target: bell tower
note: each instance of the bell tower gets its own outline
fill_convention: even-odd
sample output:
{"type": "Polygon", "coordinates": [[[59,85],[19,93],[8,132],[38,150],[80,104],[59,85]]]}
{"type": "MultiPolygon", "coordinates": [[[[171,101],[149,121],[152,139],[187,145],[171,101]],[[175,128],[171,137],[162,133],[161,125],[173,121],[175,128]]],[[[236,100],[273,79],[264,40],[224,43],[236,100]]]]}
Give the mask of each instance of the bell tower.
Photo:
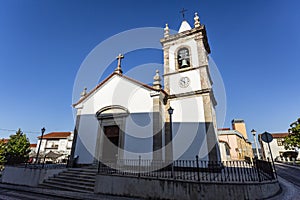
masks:
{"type": "MultiPolygon", "coordinates": [[[[176,130],[176,122],[178,130],[176,134],[182,134],[188,136],[185,134],[196,134],[194,138],[193,145],[188,150],[190,155],[194,154],[198,155],[200,159],[206,159],[212,161],[219,160],[219,152],[217,136],[215,109],[216,103],[212,89],[212,82],[209,71],[208,60],[208,56],[210,52],[205,26],[201,24],[197,13],[195,13],[193,29],[186,20],[183,20],[177,34],[171,35],[167,23],[164,32],[164,37],[160,41],[163,47],[164,59],[164,89],[168,94],[168,99],[166,109],[171,106],[174,110],[173,118],[172,119],[176,130]],[[188,128],[188,124],[197,124],[197,129],[192,130],[188,128]],[[200,145],[200,153],[196,150],[200,145]],[[206,156],[203,150],[206,149],[206,156]]],[[[184,154],[179,158],[184,159],[193,159],[184,154]]],[[[182,145],[174,140],[173,149],[178,149],[175,145],[182,145]]],[[[171,121],[166,113],[166,123],[171,121]]],[[[165,132],[166,136],[170,131],[166,128],[165,132]]],[[[172,157],[176,156],[176,152],[172,152],[172,157]]],[[[166,152],[166,157],[170,156],[166,152]]],[[[174,138],[174,134],[171,138],[174,138]]]]}

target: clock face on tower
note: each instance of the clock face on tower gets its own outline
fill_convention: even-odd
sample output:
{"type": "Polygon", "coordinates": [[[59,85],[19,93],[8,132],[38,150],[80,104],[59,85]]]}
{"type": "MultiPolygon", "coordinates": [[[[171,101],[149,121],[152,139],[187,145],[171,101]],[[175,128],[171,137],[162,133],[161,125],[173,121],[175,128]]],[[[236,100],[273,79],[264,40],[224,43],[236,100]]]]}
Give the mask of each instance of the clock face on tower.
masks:
{"type": "Polygon", "coordinates": [[[179,86],[183,88],[184,88],[188,87],[190,83],[190,79],[187,77],[181,77],[179,81],[179,86]]]}

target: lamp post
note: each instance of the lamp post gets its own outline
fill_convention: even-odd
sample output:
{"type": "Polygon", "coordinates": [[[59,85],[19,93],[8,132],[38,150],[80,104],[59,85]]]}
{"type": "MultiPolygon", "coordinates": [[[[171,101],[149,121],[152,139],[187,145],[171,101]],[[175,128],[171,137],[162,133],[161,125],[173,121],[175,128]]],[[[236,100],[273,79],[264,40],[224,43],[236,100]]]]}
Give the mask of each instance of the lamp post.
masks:
{"type": "Polygon", "coordinates": [[[170,131],[170,136],[169,140],[170,140],[171,149],[170,156],[172,159],[173,161],[173,153],[172,138],[173,140],[172,133],[172,116],[174,109],[170,106],[168,110],[170,121],[169,127],[170,131]]]}
{"type": "Polygon", "coordinates": [[[41,129],[42,135],[41,136],[39,145],[36,157],[36,159],[35,163],[40,163],[38,161],[40,160],[38,159],[40,150],[41,144],[43,137],[44,133],[46,129],[44,127],[41,129]]]}
{"type": "Polygon", "coordinates": [[[256,130],[252,129],[251,132],[254,138],[254,141],[256,150],[257,158],[260,159],[259,150],[258,152],[258,147],[256,139],[256,130]]]}
{"type": "Polygon", "coordinates": [[[170,131],[169,130],[170,134],[169,139],[170,143],[169,141],[170,149],[170,159],[172,159],[171,162],[172,160],[171,169],[171,174],[173,178],[174,176],[174,172],[173,157],[173,149],[172,138],[173,140],[172,133],[172,116],[174,109],[170,106],[168,110],[170,121],[169,127],[170,131]]]}

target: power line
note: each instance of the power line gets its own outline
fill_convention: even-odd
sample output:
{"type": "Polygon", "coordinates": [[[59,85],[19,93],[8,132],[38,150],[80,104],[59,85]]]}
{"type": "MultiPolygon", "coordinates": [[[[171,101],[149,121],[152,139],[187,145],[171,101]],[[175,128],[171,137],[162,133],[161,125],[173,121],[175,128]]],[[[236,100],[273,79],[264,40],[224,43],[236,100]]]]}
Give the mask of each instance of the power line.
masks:
{"type": "MultiPolygon", "coordinates": [[[[12,129],[0,128],[0,130],[5,131],[13,132],[17,132],[19,130],[12,129]]],[[[29,133],[41,133],[38,131],[28,131],[22,130],[22,132],[26,133],[24,134],[29,133]]]]}

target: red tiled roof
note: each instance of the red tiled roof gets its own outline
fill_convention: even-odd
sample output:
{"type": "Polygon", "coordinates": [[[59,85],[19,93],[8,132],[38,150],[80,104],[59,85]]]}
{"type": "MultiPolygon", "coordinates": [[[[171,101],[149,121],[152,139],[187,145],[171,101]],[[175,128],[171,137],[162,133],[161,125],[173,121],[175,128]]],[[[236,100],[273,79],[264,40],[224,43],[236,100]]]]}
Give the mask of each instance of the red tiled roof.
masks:
{"type": "MultiPolygon", "coordinates": [[[[100,83],[93,89],[87,94],[76,103],[72,105],[74,107],[80,103],[93,93],[105,83],[115,75],[117,75],[128,80],[133,82],[146,88],[152,90],[157,91],[159,90],[157,90],[150,86],[146,84],[145,84],[133,79],[121,74],[114,72],[112,74],[105,79],[100,83]]],[[[166,95],[168,94],[162,89],[160,91],[161,91],[166,95]]]]}
{"type": "MultiPolygon", "coordinates": [[[[270,133],[273,137],[274,138],[283,138],[289,135],[289,133],[270,133]]],[[[260,138],[262,134],[259,134],[259,136],[260,138]]]]}
{"type": "Polygon", "coordinates": [[[218,128],[218,131],[229,130],[231,129],[229,128],[218,128]]]}
{"type": "Polygon", "coordinates": [[[1,143],[2,141],[6,144],[9,140],[9,139],[2,138],[1,140],[0,138],[1,143]]]}
{"type": "Polygon", "coordinates": [[[289,135],[289,133],[272,133],[270,134],[274,137],[272,138],[283,138],[289,135]]]}
{"type": "Polygon", "coordinates": [[[37,144],[30,144],[31,149],[32,148],[37,147],[37,144]]]}
{"type": "MultiPolygon", "coordinates": [[[[71,135],[71,132],[50,132],[52,133],[45,134],[43,137],[43,139],[51,139],[56,138],[54,139],[66,138],[71,135]]],[[[41,137],[42,136],[37,137],[40,139],[41,137]]]]}

